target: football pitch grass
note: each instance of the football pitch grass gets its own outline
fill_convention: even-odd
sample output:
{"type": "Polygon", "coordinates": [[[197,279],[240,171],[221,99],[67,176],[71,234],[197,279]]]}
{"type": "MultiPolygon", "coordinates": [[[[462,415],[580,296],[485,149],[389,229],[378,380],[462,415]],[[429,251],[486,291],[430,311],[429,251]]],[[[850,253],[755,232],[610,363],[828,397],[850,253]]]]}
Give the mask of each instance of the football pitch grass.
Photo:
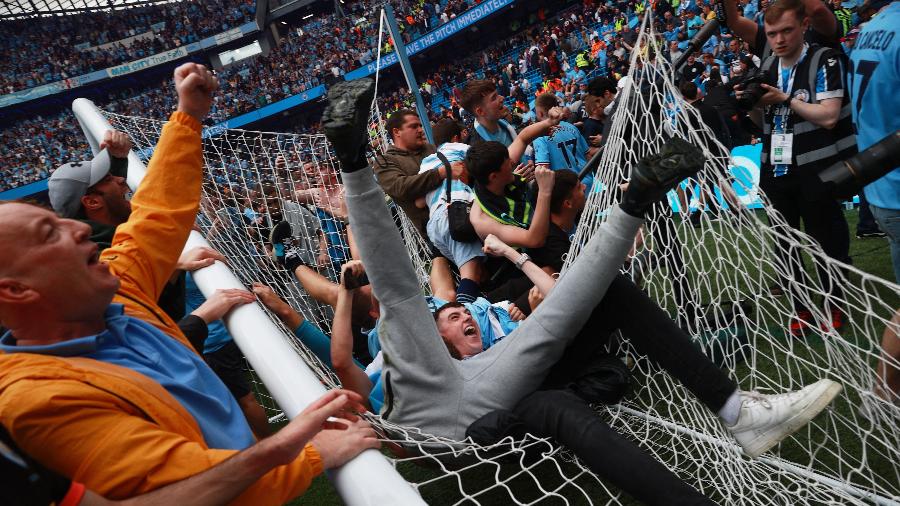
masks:
{"type": "MultiPolygon", "coordinates": [[[[421,488],[420,492],[427,503],[437,505],[458,503],[466,496],[461,490],[473,494],[494,484],[494,466],[480,466],[421,488]]],[[[855,239],[858,210],[845,210],[851,233],[850,253],[855,267],[864,272],[892,281],[893,273],[888,242],[885,238],[855,239]]],[[[339,495],[323,474],[316,479],[304,495],[289,504],[295,505],[342,505],[339,495]]],[[[515,490],[516,498],[521,501],[538,501],[543,494],[529,474],[504,483],[508,487],[515,490]]],[[[404,462],[399,464],[398,470],[408,481],[420,483],[440,477],[443,473],[435,469],[404,462]]],[[[561,481],[558,471],[550,467],[556,465],[548,460],[529,472],[539,479],[543,488],[553,490],[561,481]]],[[[595,504],[606,504],[608,495],[593,478],[577,479],[577,484],[591,496],[595,504]]],[[[868,464],[873,474],[890,481],[894,475],[894,463],[869,455],[868,464]]],[[[480,504],[497,505],[512,504],[512,499],[502,486],[477,497],[480,504]]],[[[780,455],[789,461],[793,454],[800,455],[806,451],[785,441],[779,448],[780,455]]],[[[855,408],[855,400],[843,394],[832,408],[844,413],[855,408]]],[[[895,293],[883,290],[877,295],[889,307],[900,307],[900,300],[895,293]]],[[[583,493],[574,489],[567,495],[565,487],[558,492],[567,497],[569,504],[585,504],[583,493]]],[[[844,453],[855,454],[853,445],[858,443],[851,432],[840,438],[844,453]]],[[[784,323],[772,322],[768,326],[773,339],[785,339],[784,323]]],[[[814,353],[825,348],[819,336],[807,337],[810,347],[803,353],[814,353]]],[[[880,343],[882,329],[878,329],[877,334],[869,336],[856,336],[857,340],[865,339],[871,347],[880,343]]],[[[565,504],[561,498],[549,497],[538,502],[546,505],[565,504]]],[[[517,464],[507,471],[502,469],[501,476],[509,476],[522,469],[517,464]]],[[[620,496],[618,500],[624,504],[640,504],[625,496],[620,496]]],[[[747,364],[741,364],[736,371],[739,377],[744,375],[747,364]]],[[[757,367],[767,367],[766,362],[760,362],[757,367]]],[[[778,371],[773,369],[770,374],[777,377],[778,371]]],[[[562,462],[561,466],[576,466],[562,462]]],[[[826,462],[829,468],[834,462],[826,462]]],[[[566,475],[577,474],[569,471],[566,475]]]]}

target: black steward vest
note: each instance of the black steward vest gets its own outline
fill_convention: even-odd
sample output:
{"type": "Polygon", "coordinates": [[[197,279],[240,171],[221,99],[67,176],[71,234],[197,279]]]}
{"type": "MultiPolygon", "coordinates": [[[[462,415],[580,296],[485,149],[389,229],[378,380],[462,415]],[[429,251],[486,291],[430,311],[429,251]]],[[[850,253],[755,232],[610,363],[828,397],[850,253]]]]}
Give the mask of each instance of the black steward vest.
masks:
{"type": "MultiPolygon", "coordinates": [[[[846,88],[838,121],[834,129],[826,129],[804,119],[795,111],[791,110],[784,127],[793,131],[792,163],[787,174],[815,174],[836,162],[852,156],[857,150],[855,131],[852,122],[851,108],[848,94],[846,88]]],[[[845,58],[845,56],[827,47],[811,44],[808,49],[807,53],[796,69],[790,95],[794,98],[803,99],[808,103],[818,103],[815,97],[815,92],[818,69],[830,58],[845,58]]],[[[773,167],[769,160],[772,133],[776,114],[782,108],[780,104],[766,107],[763,125],[762,178],[773,177],[773,167]]],[[[779,58],[771,54],[762,64],[761,69],[768,70],[777,81],[779,58]]]]}

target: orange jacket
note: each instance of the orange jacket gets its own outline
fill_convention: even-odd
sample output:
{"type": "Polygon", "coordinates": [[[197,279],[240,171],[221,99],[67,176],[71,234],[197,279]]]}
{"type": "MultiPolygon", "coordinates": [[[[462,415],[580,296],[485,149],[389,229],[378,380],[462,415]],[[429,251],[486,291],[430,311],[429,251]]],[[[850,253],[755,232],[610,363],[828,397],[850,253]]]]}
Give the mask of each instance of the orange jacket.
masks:
{"type": "MultiPolygon", "coordinates": [[[[85,358],[65,358],[23,353],[0,355],[0,420],[21,448],[45,466],[109,498],[122,500],[198,474],[237,453],[233,450],[209,450],[193,417],[160,384],[130,369],[85,358]]],[[[190,116],[176,111],[164,127],[145,178],[132,201],[132,213],[127,223],[119,226],[110,247],[100,257],[122,281],[114,301],[124,304],[127,315],[142,318],[192,349],[174,322],[156,305],[159,293],[171,274],[198,212],[202,159],[199,122],[190,116]]],[[[280,505],[302,493],[322,470],[320,455],[309,444],[292,464],[273,469],[236,499],[234,504],[280,505]]]]}

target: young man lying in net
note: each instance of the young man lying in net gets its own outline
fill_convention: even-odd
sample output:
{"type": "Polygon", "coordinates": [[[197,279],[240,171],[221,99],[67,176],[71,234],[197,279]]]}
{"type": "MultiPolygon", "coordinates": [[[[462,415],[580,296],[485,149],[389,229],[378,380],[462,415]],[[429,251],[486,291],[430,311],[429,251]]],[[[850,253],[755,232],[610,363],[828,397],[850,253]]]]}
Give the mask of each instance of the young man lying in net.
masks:
{"type": "MultiPolygon", "coordinates": [[[[378,333],[379,304],[372,294],[369,285],[360,283],[365,277],[363,262],[354,259],[342,266],[339,283],[332,283],[316,274],[320,279],[313,284],[330,284],[328,291],[334,293],[333,303],[323,298],[317,301],[333,305],[334,311],[330,337],[306,319],[281,298],[269,287],[261,283],[253,283],[253,291],[259,298],[295,335],[311,351],[328,367],[336,373],[342,385],[358,393],[369,402],[367,407],[376,412],[380,411],[384,402],[382,372],[384,363],[378,333]],[[358,316],[363,310],[371,321],[371,330],[366,334],[368,355],[375,358],[363,363],[358,359],[358,316]]],[[[487,349],[504,338],[518,326],[518,321],[525,319],[525,314],[510,303],[491,303],[482,297],[460,305],[470,312],[479,328],[483,349],[487,349]]],[[[432,292],[447,292],[446,287],[437,285],[453,285],[453,280],[448,271],[446,279],[432,278],[432,292]]],[[[436,296],[424,296],[432,313],[448,302],[436,296]]],[[[452,354],[459,354],[448,344],[452,354]]],[[[314,276],[306,272],[307,281],[314,276]]]]}
{"type": "MultiPolygon", "coordinates": [[[[608,219],[537,310],[506,338],[485,351],[457,360],[450,355],[421,294],[420,285],[405,249],[365,158],[367,113],[375,91],[372,80],[358,80],[332,86],[323,120],[325,132],[341,162],[350,218],[358,232],[356,239],[374,291],[380,302],[382,323],[381,344],[384,351],[385,405],[380,414],[393,423],[420,428],[423,432],[461,440],[472,423],[491,411],[513,409],[522,399],[540,390],[578,336],[589,332],[586,327],[616,277],[646,211],[679,181],[695,173],[704,161],[695,148],[677,139],[670,140],[658,155],[649,157],[633,168],[631,180],[620,205],[611,212],[608,219]]],[[[715,413],[721,413],[730,431],[749,456],[759,455],[808,422],[834,398],[842,387],[833,381],[823,380],[794,393],[768,397],[739,391],[734,383],[688,342],[680,342],[676,339],[643,336],[647,345],[642,351],[679,379],[715,413]]],[[[457,323],[458,338],[473,342],[479,339],[473,326],[457,323]]],[[[525,267],[529,260],[520,256],[515,262],[525,267]]]]}
{"type": "Polygon", "coordinates": [[[351,418],[344,431],[325,430],[319,421],[302,414],[273,436],[257,443],[234,397],[192,348],[174,322],[162,312],[156,301],[173,271],[198,213],[202,171],[201,122],[209,110],[217,83],[210,70],[190,62],[174,70],[178,109],[164,126],[142,184],[133,196],[130,216],[116,231],[110,246],[100,255],[97,245],[89,241],[90,226],[34,205],[13,202],[0,204],[0,320],[11,329],[0,340],[0,420],[20,448],[42,464],[111,499],[128,498],[189,478],[228,460],[250,458],[258,474],[243,482],[235,504],[282,504],[300,494],[324,468],[339,466],[365,449],[379,446],[373,430],[352,414],[361,400],[354,392],[326,393],[325,403],[312,403],[313,412],[327,405],[332,416],[351,418]]]}

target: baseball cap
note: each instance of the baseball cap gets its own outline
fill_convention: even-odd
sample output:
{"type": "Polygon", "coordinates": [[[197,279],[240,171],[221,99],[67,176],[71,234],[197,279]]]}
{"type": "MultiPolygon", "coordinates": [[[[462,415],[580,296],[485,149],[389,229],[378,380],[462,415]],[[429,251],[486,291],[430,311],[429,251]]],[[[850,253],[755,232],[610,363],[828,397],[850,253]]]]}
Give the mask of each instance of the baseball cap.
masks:
{"type": "Polygon", "coordinates": [[[55,212],[64,218],[73,218],[77,216],[81,208],[81,199],[90,187],[102,180],[107,174],[111,173],[116,176],[125,177],[126,169],[117,167],[114,171],[112,161],[107,149],[103,149],[90,160],[66,163],[58,168],[51,176],[48,182],[48,191],[51,204],[55,212]]]}

